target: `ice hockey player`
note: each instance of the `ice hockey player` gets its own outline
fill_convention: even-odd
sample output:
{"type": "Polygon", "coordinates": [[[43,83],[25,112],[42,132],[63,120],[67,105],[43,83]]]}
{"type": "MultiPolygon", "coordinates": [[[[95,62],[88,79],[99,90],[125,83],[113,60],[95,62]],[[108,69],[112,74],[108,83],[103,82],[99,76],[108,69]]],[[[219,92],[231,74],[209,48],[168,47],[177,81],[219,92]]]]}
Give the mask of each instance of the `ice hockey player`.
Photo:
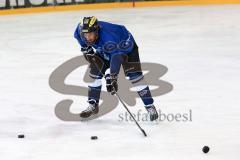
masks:
{"type": "Polygon", "coordinates": [[[141,65],[139,57],[138,47],[132,35],[125,27],[125,26],[102,21],[98,21],[96,17],[92,16],[93,17],[84,17],[82,21],[78,24],[76,29],[74,35],[81,47],[81,51],[86,59],[90,64],[90,72],[89,76],[95,81],[89,84],[88,99],[89,106],[87,109],[80,113],[80,117],[87,118],[98,113],[99,109],[99,102],[102,85],[101,81],[103,77],[105,78],[107,91],[114,95],[118,90],[118,75],[122,64],[124,72],[131,82],[135,88],[143,102],[152,122],[158,118],[158,114],[154,105],[154,101],[151,95],[151,93],[147,84],[143,85],[144,77],[141,69],[141,65]],[[95,63],[97,59],[101,59],[104,65],[99,65],[99,63],[95,63]]]}

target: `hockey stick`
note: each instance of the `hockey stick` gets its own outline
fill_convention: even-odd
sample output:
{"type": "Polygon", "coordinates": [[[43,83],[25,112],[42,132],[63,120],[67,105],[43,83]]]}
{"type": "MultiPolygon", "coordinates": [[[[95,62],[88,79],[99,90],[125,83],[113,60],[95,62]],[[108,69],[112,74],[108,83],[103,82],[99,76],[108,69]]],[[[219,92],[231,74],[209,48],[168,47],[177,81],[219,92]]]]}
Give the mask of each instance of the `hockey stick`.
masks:
{"type": "MultiPolygon", "coordinates": [[[[135,118],[130,111],[126,105],[120,97],[118,93],[115,91],[115,93],[119,100],[130,115],[133,119],[138,127],[146,138],[147,136],[147,135],[144,129],[142,129],[138,122],[137,122],[135,118]]],[[[95,58],[93,58],[93,62],[95,66],[103,77],[105,77],[105,76],[99,68],[95,62],[95,58]]],[[[115,90],[114,86],[113,89],[115,90]]]]}
{"type": "Polygon", "coordinates": [[[129,110],[127,106],[125,104],[120,97],[116,91],[115,93],[119,100],[127,111],[131,116],[134,120],[136,124],[146,138],[147,136],[147,135],[145,131],[143,131],[145,130],[141,128],[141,127],[136,120],[132,114],[129,110]]]}

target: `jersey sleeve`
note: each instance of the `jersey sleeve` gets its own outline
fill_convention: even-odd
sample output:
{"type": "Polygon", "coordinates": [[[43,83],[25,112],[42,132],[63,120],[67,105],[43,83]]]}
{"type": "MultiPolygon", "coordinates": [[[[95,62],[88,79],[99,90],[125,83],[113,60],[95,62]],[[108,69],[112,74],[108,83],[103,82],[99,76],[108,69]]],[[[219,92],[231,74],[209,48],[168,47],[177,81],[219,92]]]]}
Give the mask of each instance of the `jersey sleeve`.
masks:
{"type": "Polygon", "coordinates": [[[121,65],[124,61],[124,55],[122,54],[116,54],[112,56],[110,62],[110,73],[113,74],[119,74],[120,69],[121,65]]]}

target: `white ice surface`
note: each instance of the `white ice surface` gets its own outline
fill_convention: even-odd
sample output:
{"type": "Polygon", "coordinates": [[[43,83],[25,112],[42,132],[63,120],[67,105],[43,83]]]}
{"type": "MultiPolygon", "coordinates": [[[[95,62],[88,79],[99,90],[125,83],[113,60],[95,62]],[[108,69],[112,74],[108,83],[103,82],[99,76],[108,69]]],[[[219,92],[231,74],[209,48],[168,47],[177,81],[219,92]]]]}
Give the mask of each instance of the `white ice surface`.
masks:
{"type": "MultiPolygon", "coordinates": [[[[240,158],[240,94],[240,5],[228,5],[223,6],[154,7],[150,8],[81,11],[25,15],[0,16],[0,156],[2,160],[65,160],[98,159],[110,160],[117,159],[150,159],[154,158],[162,160],[235,160],[240,158]],[[62,95],[52,90],[48,84],[48,79],[52,71],[64,62],[80,54],[78,45],[73,36],[73,32],[81,17],[95,15],[101,20],[124,24],[133,34],[140,48],[140,56],[143,62],[155,62],[167,66],[169,70],[161,79],[170,82],[174,87],[173,91],[165,95],[155,98],[157,108],[166,113],[183,113],[191,109],[193,113],[193,122],[162,122],[155,124],[140,122],[148,134],[147,138],[143,137],[133,122],[119,122],[118,114],[124,112],[124,108],[119,104],[118,108],[102,118],[85,123],[77,122],[64,122],[58,119],[54,113],[55,106],[60,100],[68,98],[74,99],[73,110],[79,113],[87,105],[85,97],[62,95]],[[212,148],[209,154],[205,155],[200,151],[204,145],[208,145],[212,148]],[[19,132],[26,135],[26,139],[16,139],[19,132]],[[91,135],[96,135],[100,138],[96,141],[90,140],[91,135]]],[[[81,74],[75,74],[70,81],[75,84],[83,85],[81,74]]],[[[130,108],[134,113],[143,105],[138,101],[137,108],[130,108]]]]}

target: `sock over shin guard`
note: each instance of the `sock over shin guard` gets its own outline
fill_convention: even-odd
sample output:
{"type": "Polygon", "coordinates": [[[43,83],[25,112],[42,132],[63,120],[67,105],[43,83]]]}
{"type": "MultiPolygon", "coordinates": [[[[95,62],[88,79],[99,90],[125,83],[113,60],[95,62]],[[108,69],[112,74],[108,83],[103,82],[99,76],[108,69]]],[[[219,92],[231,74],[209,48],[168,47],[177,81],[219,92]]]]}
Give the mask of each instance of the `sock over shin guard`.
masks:
{"type": "Polygon", "coordinates": [[[94,87],[88,86],[89,90],[88,88],[88,100],[90,101],[91,100],[95,100],[97,104],[98,102],[99,104],[100,95],[101,91],[101,87],[103,86],[94,87]]]}
{"type": "Polygon", "coordinates": [[[101,79],[95,79],[93,82],[88,84],[88,101],[93,100],[97,101],[95,102],[98,103],[99,103],[100,95],[102,86],[101,79]]]}
{"type": "Polygon", "coordinates": [[[137,91],[145,106],[152,104],[153,104],[154,101],[151,94],[150,90],[148,86],[145,87],[145,88],[139,91],[137,91]]]}

